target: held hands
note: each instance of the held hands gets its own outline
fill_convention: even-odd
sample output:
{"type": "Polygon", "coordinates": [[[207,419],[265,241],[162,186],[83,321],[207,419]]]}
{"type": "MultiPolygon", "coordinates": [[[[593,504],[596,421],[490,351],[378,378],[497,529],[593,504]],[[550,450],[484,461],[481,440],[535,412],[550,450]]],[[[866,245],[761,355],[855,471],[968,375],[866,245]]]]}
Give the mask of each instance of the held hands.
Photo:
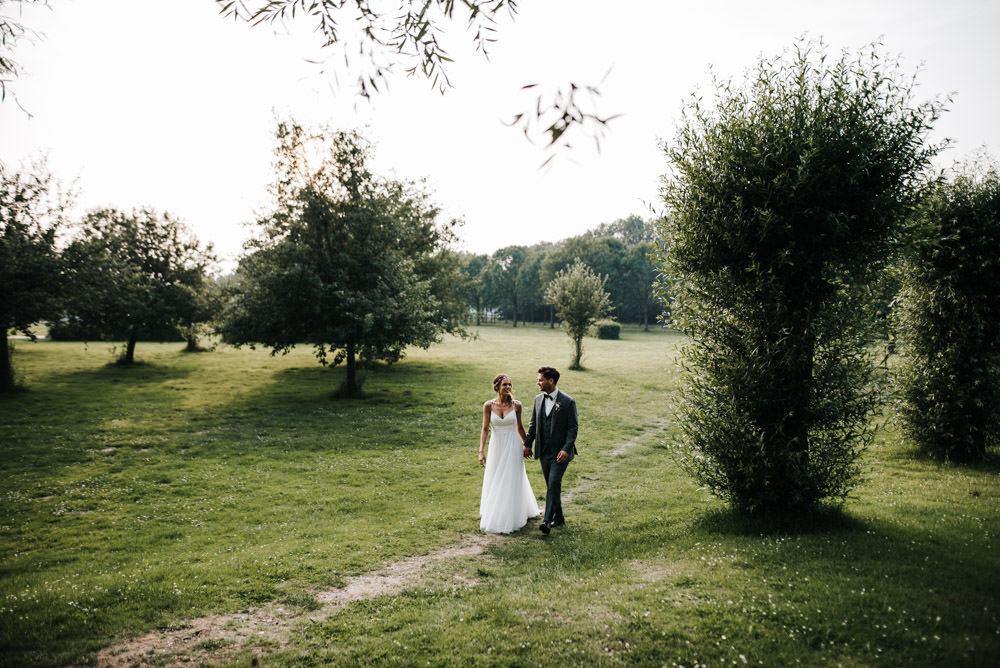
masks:
{"type": "Polygon", "coordinates": [[[525,446],[523,448],[523,457],[526,459],[530,459],[532,456],[532,451],[529,447],[525,446]]]}

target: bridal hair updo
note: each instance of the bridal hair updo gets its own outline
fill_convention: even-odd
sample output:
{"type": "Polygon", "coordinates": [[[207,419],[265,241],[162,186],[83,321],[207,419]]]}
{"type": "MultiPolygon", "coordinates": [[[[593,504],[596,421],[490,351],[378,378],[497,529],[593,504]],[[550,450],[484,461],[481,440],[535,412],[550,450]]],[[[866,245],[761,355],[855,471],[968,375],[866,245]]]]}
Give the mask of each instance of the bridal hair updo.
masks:
{"type": "Polygon", "coordinates": [[[493,380],[493,388],[495,392],[499,394],[501,384],[504,379],[510,380],[509,375],[502,373],[498,373],[493,380]]]}

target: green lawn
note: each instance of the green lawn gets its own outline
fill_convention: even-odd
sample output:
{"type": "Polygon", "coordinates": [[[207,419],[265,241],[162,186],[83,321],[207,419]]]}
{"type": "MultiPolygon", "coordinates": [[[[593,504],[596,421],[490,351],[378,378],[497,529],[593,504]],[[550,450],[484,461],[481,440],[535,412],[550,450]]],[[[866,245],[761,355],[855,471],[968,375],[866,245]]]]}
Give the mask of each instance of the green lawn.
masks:
{"type": "MultiPolygon", "coordinates": [[[[538,364],[568,365],[569,339],[556,329],[491,326],[472,341],[452,340],[368,373],[363,401],[332,398],[343,371],[320,368],[307,347],[283,356],[224,347],[207,354],[182,354],[182,344],[138,344],[136,368],[114,367],[108,344],[17,342],[14,361],[30,391],[0,398],[0,666],[92,665],[100,648],[211,613],[228,614],[277,603],[303,613],[286,646],[264,646],[264,665],[388,664],[405,665],[709,665],[992,666],[1000,655],[1000,560],[993,545],[1000,534],[1000,468],[994,463],[971,467],[946,466],[921,459],[887,427],[868,456],[869,476],[845,505],[794,531],[774,532],[740,520],[682,473],[670,454],[670,395],[676,389],[675,333],[626,330],[621,341],[585,340],[584,372],[565,372],[559,387],[576,397],[580,412],[579,454],[564,480],[568,524],[544,539],[535,526],[491,541],[484,554],[439,563],[440,575],[404,591],[358,600],[314,622],[315,595],[404,557],[434,553],[478,533],[477,509],[482,472],[476,460],[482,401],[490,397],[494,373],[509,372],[518,398],[531,399],[538,364]]],[[[545,493],[537,462],[527,469],[536,494],[545,493]]],[[[249,647],[224,660],[250,666],[255,656],[249,647]]]]}

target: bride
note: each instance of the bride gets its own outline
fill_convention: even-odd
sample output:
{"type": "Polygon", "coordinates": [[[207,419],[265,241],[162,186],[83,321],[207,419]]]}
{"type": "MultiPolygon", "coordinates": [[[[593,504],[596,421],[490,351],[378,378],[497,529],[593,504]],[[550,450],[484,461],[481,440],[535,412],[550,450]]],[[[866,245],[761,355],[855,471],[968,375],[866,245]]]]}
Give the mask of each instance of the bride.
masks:
{"type": "Polygon", "coordinates": [[[481,530],[492,533],[510,533],[523,527],[529,518],[537,517],[540,512],[525,470],[523,455],[523,443],[525,435],[521,417],[522,404],[513,397],[511,378],[505,374],[498,374],[493,381],[493,388],[497,396],[483,404],[483,419],[479,451],[479,461],[485,468],[480,506],[481,530]],[[487,437],[490,432],[488,456],[484,453],[487,437]]]}

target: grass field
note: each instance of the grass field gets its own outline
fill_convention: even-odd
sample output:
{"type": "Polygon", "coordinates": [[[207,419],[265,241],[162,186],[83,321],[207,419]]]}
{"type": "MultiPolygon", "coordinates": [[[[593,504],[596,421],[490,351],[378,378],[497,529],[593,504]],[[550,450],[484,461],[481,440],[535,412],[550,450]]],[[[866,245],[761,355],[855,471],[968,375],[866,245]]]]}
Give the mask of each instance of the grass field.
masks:
{"type": "MultiPolygon", "coordinates": [[[[143,662],[215,665],[658,665],[988,666],[1000,657],[1000,479],[996,462],[961,468],[922,460],[887,427],[867,457],[868,476],[841,510],[831,509],[795,531],[774,531],[736,518],[679,470],[667,447],[672,433],[669,398],[676,389],[675,333],[626,331],[620,341],[585,340],[584,372],[564,372],[560,387],[574,396],[581,412],[580,453],[565,478],[567,524],[545,539],[533,524],[516,534],[488,539],[484,551],[429,562],[423,576],[392,591],[361,597],[320,614],[322,594],[412,556],[439,554],[478,535],[478,501],[482,472],[476,459],[481,402],[490,397],[493,374],[508,371],[520,399],[531,398],[538,364],[567,365],[570,342],[559,330],[483,327],[475,341],[452,340],[368,373],[363,400],[333,399],[343,371],[320,368],[307,347],[283,357],[224,347],[208,354],[182,354],[182,344],[138,344],[136,368],[113,366],[108,344],[18,342],[14,361],[30,391],[0,397],[0,666],[94,665],[101,649],[156,629],[186,629],[193,619],[219,614],[238,627],[240,616],[266,607],[290,618],[285,639],[206,640],[187,653],[149,655],[143,662]]],[[[545,493],[537,462],[527,468],[536,494],[545,493]]]]}

